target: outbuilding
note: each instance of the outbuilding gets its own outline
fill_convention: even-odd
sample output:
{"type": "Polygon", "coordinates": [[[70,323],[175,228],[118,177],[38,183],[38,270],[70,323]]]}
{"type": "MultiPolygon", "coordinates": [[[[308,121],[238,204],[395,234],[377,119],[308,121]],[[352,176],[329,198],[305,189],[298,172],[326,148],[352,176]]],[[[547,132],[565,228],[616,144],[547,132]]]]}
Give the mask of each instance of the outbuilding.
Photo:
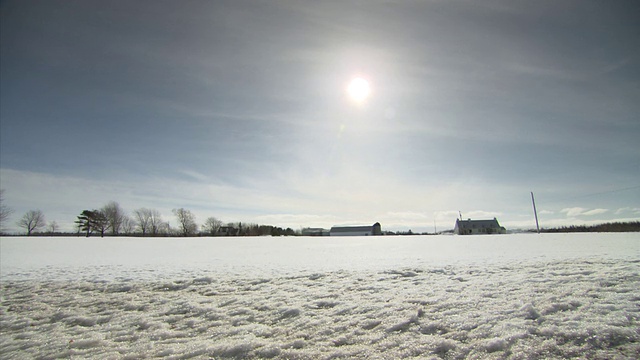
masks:
{"type": "Polygon", "coordinates": [[[230,226],[221,226],[217,231],[215,236],[237,236],[239,231],[237,228],[230,226]]]}
{"type": "Polygon", "coordinates": [[[329,236],[330,234],[330,230],[322,228],[303,228],[302,231],[302,235],[305,236],[329,236]]]}

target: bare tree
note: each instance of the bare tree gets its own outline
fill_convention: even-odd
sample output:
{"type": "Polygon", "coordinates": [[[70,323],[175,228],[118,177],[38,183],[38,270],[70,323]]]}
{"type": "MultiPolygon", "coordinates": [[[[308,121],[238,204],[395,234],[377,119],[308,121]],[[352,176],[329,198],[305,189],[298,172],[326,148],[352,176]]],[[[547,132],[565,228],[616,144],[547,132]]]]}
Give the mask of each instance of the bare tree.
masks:
{"type": "Polygon", "coordinates": [[[150,234],[153,236],[159,235],[162,231],[162,218],[158,210],[146,208],[141,208],[134,211],[134,220],[143,236],[146,236],[150,234]]]}
{"type": "Polygon", "coordinates": [[[7,207],[4,202],[4,189],[0,189],[0,232],[4,231],[4,226],[6,222],[10,216],[13,212],[13,210],[7,207]]]}
{"type": "Polygon", "coordinates": [[[160,221],[159,222],[156,229],[154,234],[157,235],[172,235],[173,231],[173,230],[168,222],[164,222],[160,221]]]}
{"type": "Polygon", "coordinates": [[[202,227],[203,231],[213,236],[218,232],[219,228],[223,225],[222,221],[214,217],[210,217],[205,220],[205,221],[204,225],[202,227]]]}
{"type": "Polygon", "coordinates": [[[100,232],[101,237],[104,237],[104,235],[109,228],[109,222],[105,214],[100,210],[94,210],[93,227],[99,232],[100,232]]]}
{"type": "Polygon", "coordinates": [[[17,223],[18,226],[25,229],[27,232],[27,236],[30,236],[33,232],[43,228],[46,224],[44,215],[41,210],[29,210],[17,223]]]}
{"type": "Polygon", "coordinates": [[[49,234],[53,234],[57,232],[59,228],[59,227],[56,221],[52,221],[47,224],[46,230],[49,234]]]}
{"type": "Polygon", "coordinates": [[[142,208],[134,210],[133,215],[138,228],[141,230],[142,236],[146,236],[147,232],[150,227],[150,214],[151,210],[146,208],[142,208]]]}
{"type": "Polygon", "coordinates": [[[178,221],[179,230],[183,236],[189,236],[195,234],[197,231],[197,225],[195,222],[195,217],[192,212],[183,208],[173,209],[172,211],[176,217],[178,221]]]}
{"type": "Polygon", "coordinates": [[[124,212],[118,203],[114,201],[110,201],[100,210],[106,218],[108,227],[111,231],[112,235],[118,235],[120,231],[122,226],[123,220],[125,216],[124,212]]]}
{"type": "Polygon", "coordinates": [[[121,229],[122,233],[127,234],[129,234],[128,235],[133,233],[136,226],[136,222],[130,217],[125,215],[122,220],[121,229]]]}
{"type": "Polygon", "coordinates": [[[164,233],[165,224],[162,219],[162,217],[159,211],[155,209],[150,209],[150,215],[149,222],[151,234],[154,236],[156,236],[162,233],[164,233]]]}

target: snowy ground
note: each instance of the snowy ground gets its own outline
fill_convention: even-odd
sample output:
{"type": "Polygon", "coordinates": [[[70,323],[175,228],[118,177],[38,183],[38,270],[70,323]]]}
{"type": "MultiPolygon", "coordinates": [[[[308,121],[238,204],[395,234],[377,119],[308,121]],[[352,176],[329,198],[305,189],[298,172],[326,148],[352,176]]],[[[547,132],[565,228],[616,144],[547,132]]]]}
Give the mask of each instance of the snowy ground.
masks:
{"type": "Polygon", "coordinates": [[[532,235],[345,238],[156,239],[0,238],[0,352],[2,359],[61,358],[132,359],[151,358],[269,358],[292,359],[367,358],[393,359],[398,358],[589,358],[612,359],[640,358],[640,234],[584,234],[532,235]]]}

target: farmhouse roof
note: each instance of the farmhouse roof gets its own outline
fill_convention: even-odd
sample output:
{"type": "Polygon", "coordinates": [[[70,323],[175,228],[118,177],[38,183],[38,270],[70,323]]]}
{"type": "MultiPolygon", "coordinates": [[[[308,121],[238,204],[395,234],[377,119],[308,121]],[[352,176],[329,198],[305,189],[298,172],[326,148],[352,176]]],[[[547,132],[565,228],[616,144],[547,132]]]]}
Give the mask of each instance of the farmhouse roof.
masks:
{"type": "Polygon", "coordinates": [[[475,225],[477,227],[481,228],[500,227],[500,226],[496,218],[492,218],[494,219],[486,220],[470,220],[472,219],[464,220],[457,220],[459,228],[467,228],[475,225]]]}

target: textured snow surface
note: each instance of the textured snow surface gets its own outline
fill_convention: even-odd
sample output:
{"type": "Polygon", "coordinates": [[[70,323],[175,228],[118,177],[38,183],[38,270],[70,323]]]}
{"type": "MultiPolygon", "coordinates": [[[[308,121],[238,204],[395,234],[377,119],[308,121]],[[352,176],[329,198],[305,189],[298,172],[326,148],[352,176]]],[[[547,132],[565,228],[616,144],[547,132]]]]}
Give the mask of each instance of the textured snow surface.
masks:
{"type": "MultiPolygon", "coordinates": [[[[80,256],[87,248],[102,251],[110,239],[90,241],[91,247],[78,249],[77,239],[57,240],[60,247],[72,246],[60,253],[73,252],[75,261],[52,258],[38,266],[25,260],[21,269],[17,260],[29,253],[41,260],[50,249],[33,240],[2,238],[0,325],[0,353],[3,359],[93,358],[100,359],[276,358],[283,359],[378,358],[480,358],[484,359],[587,358],[614,359],[640,358],[640,260],[638,235],[601,235],[597,236],[545,237],[441,237],[435,240],[427,237],[378,239],[368,244],[382,249],[366,250],[359,246],[366,238],[339,241],[298,238],[287,249],[273,250],[281,239],[257,238],[234,244],[208,239],[210,246],[238,256],[203,268],[200,256],[194,255],[195,267],[181,251],[163,259],[171,265],[160,269],[149,269],[151,249],[139,263],[131,262],[131,248],[119,263],[116,255],[91,266],[93,253],[80,256]],[[518,241],[548,240],[557,247],[529,251],[531,257],[516,251],[498,251],[506,238],[518,241]],[[481,252],[472,257],[462,250],[474,239],[489,248],[498,243],[493,257],[481,252]],[[460,246],[460,262],[453,250],[447,257],[419,254],[427,243],[432,250],[453,245],[460,246]],[[559,250],[582,238],[584,246],[569,254],[559,250]],[[294,257],[285,259],[275,257],[276,252],[294,257]],[[386,262],[376,256],[386,252],[386,262]],[[330,257],[321,262],[316,257],[330,257]],[[353,256],[353,263],[344,262],[353,256]]],[[[185,239],[171,239],[163,248],[185,239]]]]}

